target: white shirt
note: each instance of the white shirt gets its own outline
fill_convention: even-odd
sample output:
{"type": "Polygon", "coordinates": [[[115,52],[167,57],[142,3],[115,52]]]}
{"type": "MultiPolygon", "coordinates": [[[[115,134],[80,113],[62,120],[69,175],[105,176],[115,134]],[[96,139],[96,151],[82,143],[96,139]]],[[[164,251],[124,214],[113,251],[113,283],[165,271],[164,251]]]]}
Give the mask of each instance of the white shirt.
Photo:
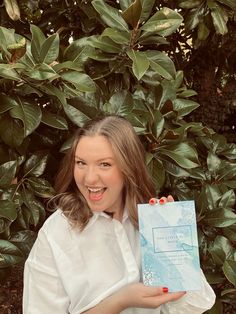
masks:
{"type": "MultiPolygon", "coordinates": [[[[24,277],[23,314],[79,314],[95,306],[102,300],[129,283],[140,281],[140,253],[138,232],[131,223],[125,212],[122,224],[117,219],[112,219],[104,213],[95,213],[82,233],[77,228],[72,228],[67,219],[60,210],[56,210],[46,221],[41,229],[25,264],[24,277]]],[[[197,292],[189,292],[183,297],[177,301],[171,302],[156,309],[140,309],[128,308],[121,314],[157,314],[161,313],[180,314],[188,313],[193,314],[202,313],[213,306],[215,299],[215,294],[202,274],[203,289],[197,292]]]]}

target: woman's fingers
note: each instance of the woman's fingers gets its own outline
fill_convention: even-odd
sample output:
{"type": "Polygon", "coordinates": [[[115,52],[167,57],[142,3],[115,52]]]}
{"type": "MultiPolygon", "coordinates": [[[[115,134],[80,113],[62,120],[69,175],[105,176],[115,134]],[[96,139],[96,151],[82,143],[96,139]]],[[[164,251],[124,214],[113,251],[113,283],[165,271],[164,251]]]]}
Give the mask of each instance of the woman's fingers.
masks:
{"type": "Polygon", "coordinates": [[[156,205],[154,204],[158,203],[162,205],[168,202],[174,202],[174,197],[173,199],[172,195],[168,195],[167,197],[162,197],[159,199],[155,198],[151,198],[149,201],[150,206],[151,205],[156,205]]]}

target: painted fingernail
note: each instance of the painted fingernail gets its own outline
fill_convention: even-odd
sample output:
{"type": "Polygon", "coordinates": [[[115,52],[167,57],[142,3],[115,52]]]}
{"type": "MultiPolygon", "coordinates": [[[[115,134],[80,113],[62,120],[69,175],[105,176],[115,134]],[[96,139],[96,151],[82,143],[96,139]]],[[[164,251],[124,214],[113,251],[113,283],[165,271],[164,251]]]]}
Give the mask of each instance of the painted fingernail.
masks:
{"type": "Polygon", "coordinates": [[[164,287],[162,288],[163,292],[164,293],[168,293],[169,290],[168,287],[164,287]]]}
{"type": "Polygon", "coordinates": [[[164,203],[164,199],[160,199],[159,202],[159,204],[163,204],[164,203]]]}
{"type": "Polygon", "coordinates": [[[151,205],[154,205],[156,203],[156,199],[155,198],[151,198],[149,201],[150,206],[151,205]]]}

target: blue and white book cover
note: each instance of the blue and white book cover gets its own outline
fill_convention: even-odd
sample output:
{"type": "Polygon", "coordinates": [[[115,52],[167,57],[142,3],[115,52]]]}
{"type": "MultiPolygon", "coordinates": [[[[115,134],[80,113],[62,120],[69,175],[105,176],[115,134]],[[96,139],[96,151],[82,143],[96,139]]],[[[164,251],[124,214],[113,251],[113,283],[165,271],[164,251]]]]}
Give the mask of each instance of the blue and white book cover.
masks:
{"type": "Polygon", "coordinates": [[[163,205],[158,204],[153,205],[145,204],[138,204],[139,227],[141,248],[143,281],[145,285],[168,287],[170,292],[181,291],[201,290],[201,281],[199,255],[197,231],[196,221],[195,206],[194,201],[178,201],[176,202],[168,202],[163,205]]]}

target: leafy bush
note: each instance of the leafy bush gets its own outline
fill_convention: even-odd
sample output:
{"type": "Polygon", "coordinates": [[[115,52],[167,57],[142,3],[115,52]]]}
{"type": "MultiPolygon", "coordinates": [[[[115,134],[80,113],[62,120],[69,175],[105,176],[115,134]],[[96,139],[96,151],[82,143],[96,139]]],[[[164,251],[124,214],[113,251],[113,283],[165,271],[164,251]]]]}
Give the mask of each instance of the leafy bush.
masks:
{"type": "Polygon", "coordinates": [[[18,6],[17,1],[4,0],[5,6],[10,17],[15,21],[10,29],[7,18],[0,28],[0,91],[1,97],[0,116],[0,275],[2,280],[7,277],[12,266],[24,262],[39,229],[48,214],[45,210],[47,199],[54,195],[53,180],[61,155],[69,147],[71,134],[87,120],[101,114],[116,113],[126,117],[132,124],[140,136],[147,152],[147,164],[155,180],[158,194],[172,193],[179,200],[192,199],[196,201],[201,261],[202,267],[217,296],[216,306],[208,313],[222,313],[225,308],[235,309],[236,279],[236,221],[235,206],[236,168],[235,158],[236,146],[227,142],[225,138],[201,123],[188,121],[188,115],[200,106],[195,100],[196,94],[180,69],[176,68],[170,42],[178,28],[191,35],[195,45],[199,45],[210,36],[210,26],[223,36],[227,31],[226,14],[230,14],[235,8],[234,2],[229,0],[213,1],[178,1],[178,11],[175,5],[163,6],[160,1],[121,0],[117,3],[98,0],[60,3],[56,1],[31,1],[31,7],[24,1],[18,6]],[[55,12],[69,22],[56,32],[59,20],[51,14],[55,12]],[[19,23],[23,23],[24,28],[19,29],[19,23]],[[18,21],[21,14],[23,22],[18,21]]]}

